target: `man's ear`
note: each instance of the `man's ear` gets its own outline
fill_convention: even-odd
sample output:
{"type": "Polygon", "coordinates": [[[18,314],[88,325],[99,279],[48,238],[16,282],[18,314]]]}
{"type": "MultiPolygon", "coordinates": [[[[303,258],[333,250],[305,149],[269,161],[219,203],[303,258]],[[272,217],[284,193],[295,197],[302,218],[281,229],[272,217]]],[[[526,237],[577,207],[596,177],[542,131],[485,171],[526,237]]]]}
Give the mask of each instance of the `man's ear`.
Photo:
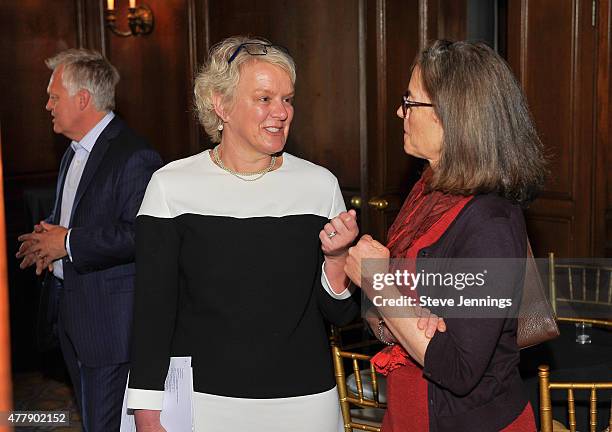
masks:
{"type": "Polygon", "coordinates": [[[223,100],[224,98],[220,93],[214,92],[213,92],[212,99],[213,105],[215,112],[220,119],[224,122],[228,121],[227,120],[227,115],[224,102],[223,100]]]}
{"type": "Polygon", "coordinates": [[[77,92],[79,107],[81,111],[85,110],[93,101],[91,95],[88,90],[82,89],[77,92]]]}

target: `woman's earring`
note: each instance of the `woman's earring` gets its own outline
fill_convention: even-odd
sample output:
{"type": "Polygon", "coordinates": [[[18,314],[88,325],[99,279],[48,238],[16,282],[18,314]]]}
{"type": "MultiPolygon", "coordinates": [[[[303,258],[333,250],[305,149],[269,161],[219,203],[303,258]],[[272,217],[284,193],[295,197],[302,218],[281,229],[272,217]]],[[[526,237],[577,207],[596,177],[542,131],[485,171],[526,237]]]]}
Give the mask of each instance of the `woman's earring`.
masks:
{"type": "Polygon", "coordinates": [[[223,123],[219,124],[217,128],[219,130],[217,131],[222,131],[224,129],[224,125],[222,124],[223,123]]]}

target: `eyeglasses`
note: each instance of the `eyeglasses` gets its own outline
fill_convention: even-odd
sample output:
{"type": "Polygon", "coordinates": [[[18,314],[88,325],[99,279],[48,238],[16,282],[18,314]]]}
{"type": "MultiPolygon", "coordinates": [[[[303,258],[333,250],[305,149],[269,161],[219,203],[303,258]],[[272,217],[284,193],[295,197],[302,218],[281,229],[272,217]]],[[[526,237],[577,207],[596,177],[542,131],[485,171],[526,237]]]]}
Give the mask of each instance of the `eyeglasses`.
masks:
{"type": "Polygon", "coordinates": [[[284,52],[285,54],[289,54],[288,49],[284,47],[276,45],[251,42],[253,43],[244,43],[239,45],[235,50],[228,60],[228,64],[231,64],[235,59],[241,50],[243,49],[249,54],[255,56],[260,56],[267,55],[270,48],[276,50],[284,52]]]}
{"type": "Polygon", "coordinates": [[[411,108],[416,107],[434,107],[434,105],[430,103],[428,103],[412,101],[408,99],[409,95],[407,91],[402,97],[401,108],[402,106],[403,117],[406,118],[408,110],[411,108]]]}

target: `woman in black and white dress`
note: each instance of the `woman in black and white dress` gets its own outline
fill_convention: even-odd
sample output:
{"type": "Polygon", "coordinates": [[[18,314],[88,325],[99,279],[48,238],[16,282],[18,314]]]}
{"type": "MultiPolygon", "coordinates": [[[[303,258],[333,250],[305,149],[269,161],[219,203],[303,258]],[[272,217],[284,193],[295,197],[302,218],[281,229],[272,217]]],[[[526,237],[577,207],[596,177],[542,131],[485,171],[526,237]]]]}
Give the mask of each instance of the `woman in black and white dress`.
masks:
{"type": "Polygon", "coordinates": [[[208,61],[195,81],[195,98],[200,121],[212,140],[219,143],[214,149],[166,165],[153,175],[137,219],[137,285],[128,406],[135,409],[138,431],[164,431],[159,422],[164,383],[170,356],[192,356],[194,381],[194,422],[196,431],[340,431],[342,423],[326,334],[325,320],[338,324],[350,322],[359,313],[343,269],[347,249],[358,234],[354,211],[346,212],[337,179],[327,170],[283,151],[293,116],[295,66],[287,51],[262,39],[228,38],[213,48],[208,61]]]}

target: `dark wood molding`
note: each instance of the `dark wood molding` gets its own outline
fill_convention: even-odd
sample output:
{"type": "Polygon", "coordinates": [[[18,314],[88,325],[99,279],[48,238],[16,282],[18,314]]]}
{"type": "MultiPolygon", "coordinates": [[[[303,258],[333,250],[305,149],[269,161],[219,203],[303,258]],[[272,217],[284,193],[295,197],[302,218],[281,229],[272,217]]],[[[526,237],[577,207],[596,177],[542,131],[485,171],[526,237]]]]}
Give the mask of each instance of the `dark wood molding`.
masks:
{"type": "MultiPolygon", "coordinates": [[[[607,177],[606,186],[607,184],[606,214],[611,216],[606,217],[606,242],[605,257],[612,257],[612,168],[612,149],[609,148],[612,146],[612,122],[608,118],[604,120],[608,123],[608,141],[606,142],[607,154],[607,163],[605,171],[607,171],[607,177]]],[[[608,53],[608,66],[612,73],[612,1],[608,0],[607,23],[606,29],[607,33],[608,53]]],[[[612,82],[609,82],[608,104],[609,110],[608,108],[609,115],[612,111],[610,107],[612,103],[612,82]]]]}
{"type": "Polygon", "coordinates": [[[605,205],[601,185],[605,183],[605,159],[601,155],[607,150],[608,132],[597,127],[597,118],[603,121],[609,114],[606,100],[609,96],[609,67],[602,64],[602,43],[607,37],[591,24],[591,2],[577,1],[559,2],[555,9],[536,0],[521,0],[521,2],[508,2],[508,20],[507,57],[526,94],[542,139],[551,158],[551,175],[545,190],[526,214],[535,236],[533,243],[543,242],[542,247],[565,254],[569,257],[598,256],[603,253],[603,209],[605,205]],[[550,234],[560,227],[558,217],[570,222],[571,229],[555,236],[550,234]],[[562,46],[564,50],[551,50],[552,43],[562,46]]]}
{"type": "MultiPolygon", "coordinates": [[[[368,135],[369,131],[368,124],[368,103],[370,99],[368,97],[368,76],[367,72],[368,56],[368,48],[367,44],[368,32],[368,18],[367,14],[368,8],[368,4],[372,1],[364,0],[359,0],[358,13],[358,49],[359,55],[358,59],[359,65],[359,96],[359,148],[360,162],[359,166],[360,174],[360,182],[358,191],[353,190],[351,196],[359,196],[363,204],[368,195],[369,187],[367,179],[369,178],[368,160],[368,135]]],[[[362,226],[367,220],[368,216],[362,210],[361,215],[361,220],[362,226]]]]}
{"type": "Polygon", "coordinates": [[[77,13],[76,15],[77,23],[77,34],[79,47],[87,48],[98,51],[106,56],[106,30],[104,18],[104,9],[105,1],[89,0],[75,0],[77,13]]]}
{"type": "MultiPolygon", "coordinates": [[[[202,45],[208,45],[208,30],[207,15],[202,14],[201,6],[201,2],[196,2],[196,0],[187,0],[187,8],[189,28],[188,36],[189,58],[190,81],[193,85],[200,64],[203,63],[202,45]],[[200,42],[202,38],[204,42],[200,42]]],[[[189,149],[190,153],[194,154],[202,150],[201,135],[201,128],[195,116],[191,115],[189,122],[190,126],[189,143],[189,149]]],[[[207,12],[207,0],[204,10],[207,12]]]]}
{"type": "Polygon", "coordinates": [[[593,170],[594,198],[593,214],[594,218],[592,235],[594,256],[605,256],[612,257],[612,251],[609,246],[612,242],[612,221],[605,216],[612,212],[612,153],[610,140],[612,128],[610,104],[612,97],[612,86],[610,80],[610,74],[612,70],[612,49],[611,45],[612,33],[612,0],[599,0],[597,4],[596,24],[597,28],[597,66],[596,115],[595,119],[596,141],[594,159],[596,168],[593,170]]]}
{"type": "Polygon", "coordinates": [[[380,226],[380,216],[369,207],[367,203],[370,198],[382,189],[382,175],[380,151],[384,146],[385,128],[383,112],[385,106],[386,94],[384,90],[386,86],[385,75],[386,66],[385,47],[385,14],[386,0],[373,0],[366,3],[366,26],[367,32],[365,40],[366,50],[366,66],[365,73],[366,77],[367,123],[367,143],[361,159],[361,196],[362,200],[361,215],[362,232],[368,232],[376,237],[381,234],[374,232],[376,227],[380,226]]]}
{"type": "Polygon", "coordinates": [[[84,9],[85,10],[84,0],[75,0],[76,14],[75,13],[76,23],[76,27],[77,39],[78,47],[85,47],[86,45],[85,27],[86,27],[85,20],[86,22],[85,15],[84,9]]]}
{"type": "Polygon", "coordinates": [[[427,43],[430,38],[430,29],[431,27],[429,22],[431,18],[430,13],[430,6],[431,0],[419,0],[418,5],[419,27],[419,49],[421,50],[425,47],[427,43]]]}
{"type": "Polygon", "coordinates": [[[467,0],[458,0],[448,1],[438,0],[436,36],[434,37],[451,40],[465,40],[467,37],[467,0]]]}
{"type": "Polygon", "coordinates": [[[393,0],[384,0],[379,3],[379,7],[377,13],[377,33],[376,37],[377,45],[377,67],[376,80],[377,104],[380,108],[377,117],[377,123],[376,128],[378,132],[376,141],[371,147],[371,153],[376,153],[377,156],[375,160],[379,167],[374,171],[378,174],[377,182],[380,188],[384,190],[389,186],[385,183],[388,177],[387,152],[388,135],[387,124],[385,117],[389,106],[388,95],[388,55],[387,34],[388,30],[387,13],[388,2],[393,0]]]}
{"type": "Polygon", "coordinates": [[[528,44],[528,28],[529,6],[529,0],[522,0],[521,4],[523,13],[519,12],[520,20],[519,26],[520,32],[518,40],[519,46],[520,77],[521,83],[524,89],[528,87],[528,75],[526,71],[527,66],[528,44]]]}

